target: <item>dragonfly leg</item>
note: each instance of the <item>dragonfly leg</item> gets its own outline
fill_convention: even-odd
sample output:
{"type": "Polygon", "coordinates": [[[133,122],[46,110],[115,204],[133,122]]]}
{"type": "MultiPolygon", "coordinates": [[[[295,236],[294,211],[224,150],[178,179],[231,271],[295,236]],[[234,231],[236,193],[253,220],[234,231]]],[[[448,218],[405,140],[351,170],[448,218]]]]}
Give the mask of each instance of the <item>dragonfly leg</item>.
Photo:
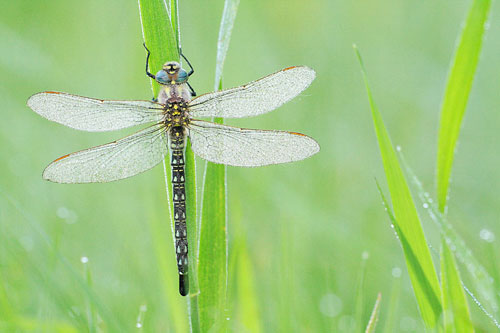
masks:
{"type": "Polygon", "coordinates": [[[180,50],[180,54],[185,61],[186,61],[190,68],[190,70],[187,75],[188,75],[188,77],[192,75],[194,72],[194,70],[191,64],[187,58],[186,58],[182,52],[182,50],[180,50]]]}
{"type": "Polygon", "coordinates": [[[147,52],[146,63],[146,72],[147,76],[148,76],[154,80],[156,79],[155,75],[149,72],[149,62],[150,52],[148,48],[147,48],[145,43],[143,43],[143,45],[147,52]]]}
{"type": "Polygon", "coordinates": [[[186,81],[187,84],[191,91],[191,96],[194,97],[196,96],[196,93],[192,87],[189,83],[189,82],[186,81]]]}

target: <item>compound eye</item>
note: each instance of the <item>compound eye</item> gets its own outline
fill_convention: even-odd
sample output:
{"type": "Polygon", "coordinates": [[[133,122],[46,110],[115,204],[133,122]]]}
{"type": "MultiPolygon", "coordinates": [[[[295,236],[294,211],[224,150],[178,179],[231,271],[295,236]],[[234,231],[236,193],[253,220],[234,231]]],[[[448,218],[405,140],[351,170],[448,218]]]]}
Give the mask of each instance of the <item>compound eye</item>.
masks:
{"type": "Polygon", "coordinates": [[[167,74],[164,70],[161,70],[157,72],[156,77],[156,81],[161,84],[169,84],[170,82],[170,81],[167,74]]]}
{"type": "Polygon", "coordinates": [[[177,81],[179,82],[183,82],[187,81],[188,77],[187,73],[184,69],[180,69],[178,74],[177,81]]]}

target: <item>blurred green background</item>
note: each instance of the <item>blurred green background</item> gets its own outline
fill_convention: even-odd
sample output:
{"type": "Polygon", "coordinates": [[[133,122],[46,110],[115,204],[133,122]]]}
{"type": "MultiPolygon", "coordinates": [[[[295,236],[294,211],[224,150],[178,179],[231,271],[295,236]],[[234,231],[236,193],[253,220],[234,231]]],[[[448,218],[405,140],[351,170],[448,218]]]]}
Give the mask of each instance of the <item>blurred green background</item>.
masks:
{"type": "MultiPolygon", "coordinates": [[[[456,39],[471,1],[328,1],[274,1],[241,1],[223,74],[225,87],[237,86],[288,66],[305,64],[317,70],[317,79],[305,93],[273,113],[250,119],[230,120],[228,124],[254,128],[291,130],[308,134],[321,144],[321,153],[307,160],[292,164],[250,169],[228,167],[228,205],[229,259],[233,259],[235,243],[247,242],[261,327],[266,331],[354,331],[356,320],[364,328],[378,292],[383,293],[379,332],[392,325],[394,331],[423,331],[400,248],[378,194],[374,179],[385,181],[360,70],[351,45],[355,42],[362,52],[375,96],[395,145],[400,145],[410,165],[433,196],[439,108],[456,39]],[[390,309],[391,293],[399,300],[394,311],[390,309]],[[362,318],[356,318],[356,304],[362,308],[362,318]],[[359,289],[361,272],[365,272],[363,288],[359,289]]],[[[142,304],[147,306],[142,325],[146,331],[173,330],[173,316],[184,316],[186,299],[178,296],[173,246],[164,246],[168,252],[159,256],[159,241],[172,242],[162,167],[126,180],[107,184],[63,185],[42,181],[41,172],[50,161],[67,153],[111,141],[132,132],[84,133],[45,120],[26,107],[27,98],[38,91],[53,90],[106,99],[152,99],[149,80],[144,74],[145,60],[137,2],[131,1],[41,1],[19,0],[3,3],[0,15],[0,62],[2,114],[0,122],[0,329],[39,330],[83,328],[82,317],[115,321],[125,330],[134,330],[142,304]],[[89,269],[92,282],[84,282],[89,269]],[[83,256],[90,260],[87,265],[80,263],[83,256]]],[[[498,278],[498,243],[481,240],[480,231],[500,234],[498,131],[499,127],[500,55],[500,8],[495,1],[455,160],[448,218],[493,277],[498,278]]],[[[223,1],[179,1],[182,47],[197,72],[189,81],[199,94],[213,90],[216,46],[223,1]]],[[[479,330],[492,330],[491,321],[470,301],[472,316],[479,330]]],[[[439,233],[424,211],[420,211],[427,237],[438,249],[439,233]]],[[[236,309],[237,295],[231,291],[228,312],[233,329],[243,331],[236,309]]]]}

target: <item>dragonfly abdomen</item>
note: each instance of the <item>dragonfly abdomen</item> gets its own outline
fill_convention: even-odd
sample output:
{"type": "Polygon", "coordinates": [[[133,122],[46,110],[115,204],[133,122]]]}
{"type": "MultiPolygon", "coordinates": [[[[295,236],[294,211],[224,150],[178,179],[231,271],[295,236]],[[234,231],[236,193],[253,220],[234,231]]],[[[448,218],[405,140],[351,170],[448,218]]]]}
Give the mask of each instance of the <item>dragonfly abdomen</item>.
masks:
{"type": "Polygon", "coordinates": [[[175,126],[170,129],[171,168],[172,170],[172,182],[173,192],[172,192],[174,208],[175,240],[175,245],[176,255],[179,277],[179,291],[181,295],[186,296],[189,290],[188,273],[188,247],[186,221],[185,182],[184,164],[185,166],[184,156],[185,138],[183,126],[175,126]]]}

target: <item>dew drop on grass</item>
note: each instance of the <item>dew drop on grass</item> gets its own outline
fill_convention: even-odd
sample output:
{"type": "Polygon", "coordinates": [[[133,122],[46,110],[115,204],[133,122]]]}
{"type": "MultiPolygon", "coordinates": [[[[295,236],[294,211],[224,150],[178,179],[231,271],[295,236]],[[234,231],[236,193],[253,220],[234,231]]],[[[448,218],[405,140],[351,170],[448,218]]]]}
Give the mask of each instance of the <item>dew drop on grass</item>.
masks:
{"type": "Polygon", "coordinates": [[[325,316],[333,318],[334,317],[341,313],[343,305],[342,300],[336,295],[332,293],[328,293],[321,297],[319,304],[320,312],[325,316]]]}
{"type": "Polygon", "coordinates": [[[482,229],[479,234],[480,238],[485,241],[490,243],[494,242],[495,238],[495,236],[492,231],[491,231],[487,229],[482,229]]]}
{"type": "Polygon", "coordinates": [[[362,256],[362,258],[363,260],[367,260],[369,257],[370,256],[368,251],[363,251],[362,256]]]}
{"type": "Polygon", "coordinates": [[[423,208],[428,209],[426,208],[430,208],[429,207],[428,203],[423,203],[423,208]]]}
{"type": "Polygon", "coordinates": [[[396,148],[397,151],[400,152],[402,150],[400,145],[397,145],[396,148]]]}
{"type": "Polygon", "coordinates": [[[141,328],[143,327],[143,323],[146,310],[147,312],[147,308],[146,304],[144,304],[139,307],[139,313],[136,322],[136,328],[142,329],[141,328]]]}
{"type": "Polygon", "coordinates": [[[62,206],[57,209],[56,213],[59,218],[66,219],[69,215],[69,211],[66,207],[62,206]]]}
{"type": "Polygon", "coordinates": [[[63,219],[67,224],[73,224],[77,222],[78,217],[76,213],[72,210],[68,209],[67,207],[62,206],[57,209],[56,214],[59,218],[63,219]]]}
{"type": "Polygon", "coordinates": [[[80,260],[81,262],[81,263],[85,264],[88,263],[89,260],[88,257],[84,256],[82,256],[80,260]]]}
{"type": "Polygon", "coordinates": [[[394,267],[391,272],[392,276],[395,278],[400,278],[402,273],[402,272],[401,268],[397,267],[394,267]]]}

